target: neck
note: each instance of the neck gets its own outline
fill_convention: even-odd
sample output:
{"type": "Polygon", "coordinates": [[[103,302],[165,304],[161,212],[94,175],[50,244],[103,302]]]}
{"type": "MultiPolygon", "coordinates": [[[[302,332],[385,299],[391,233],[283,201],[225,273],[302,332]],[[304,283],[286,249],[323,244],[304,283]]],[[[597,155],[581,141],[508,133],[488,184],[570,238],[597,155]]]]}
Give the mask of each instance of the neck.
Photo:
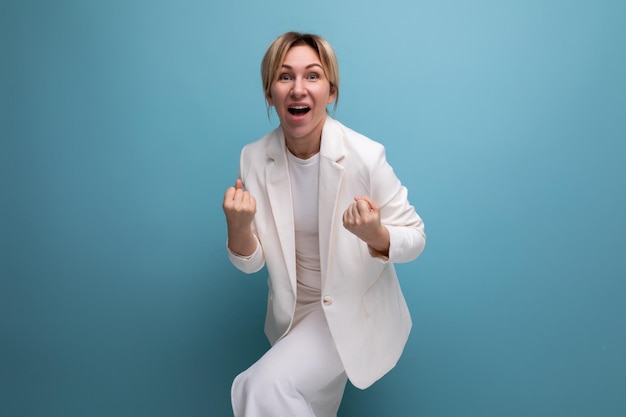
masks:
{"type": "Polygon", "coordinates": [[[286,138],[286,145],[289,152],[298,158],[305,160],[311,157],[316,154],[320,152],[321,137],[315,139],[306,139],[302,138],[290,140],[286,138]]]}
{"type": "Polygon", "coordinates": [[[293,155],[301,159],[307,159],[316,154],[319,153],[321,146],[321,141],[322,133],[325,122],[325,117],[314,129],[303,136],[293,136],[288,129],[283,128],[283,131],[287,148],[293,155]]]}

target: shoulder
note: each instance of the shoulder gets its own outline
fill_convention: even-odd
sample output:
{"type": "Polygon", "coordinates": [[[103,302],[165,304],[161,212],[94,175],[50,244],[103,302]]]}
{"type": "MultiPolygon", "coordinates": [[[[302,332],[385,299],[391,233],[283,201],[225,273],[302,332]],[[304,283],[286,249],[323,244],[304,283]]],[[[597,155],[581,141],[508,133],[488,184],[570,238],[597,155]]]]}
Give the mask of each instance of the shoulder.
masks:
{"type": "Polygon", "coordinates": [[[383,144],[365,135],[358,132],[336,120],[329,118],[329,127],[331,132],[336,134],[332,135],[341,138],[341,139],[346,157],[356,157],[365,160],[384,158],[385,152],[385,148],[383,144]]]}
{"type": "Polygon", "coordinates": [[[284,157],[284,142],[282,130],[279,126],[259,139],[244,146],[241,152],[240,163],[245,166],[265,166],[268,162],[277,160],[284,157]]]}
{"type": "Polygon", "coordinates": [[[239,165],[239,174],[244,183],[251,178],[262,178],[264,172],[269,165],[277,161],[281,161],[286,158],[284,150],[282,130],[278,127],[259,139],[244,146],[241,151],[239,165]]]}
{"type": "Polygon", "coordinates": [[[260,153],[267,153],[270,148],[274,145],[279,142],[280,138],[280,127],[277,127],[260,138],[252,142],[245,145],[242,149],[242,154],[247,153],[251,153],[257,155],[260,153]]]}

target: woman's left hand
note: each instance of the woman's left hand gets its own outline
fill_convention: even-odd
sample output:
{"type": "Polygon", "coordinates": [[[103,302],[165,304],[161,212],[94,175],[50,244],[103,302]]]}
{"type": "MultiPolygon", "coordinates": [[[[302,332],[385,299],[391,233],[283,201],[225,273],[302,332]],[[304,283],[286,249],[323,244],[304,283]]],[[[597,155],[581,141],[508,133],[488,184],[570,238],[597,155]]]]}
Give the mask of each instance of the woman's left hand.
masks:
{"type": "Polygon", "coordinates": [[[361,239],[378,252],[384,255],[388,255],[390,241],[389,237],[389,233],[386,227],[382,226],[381,219],[380,208],[377,203],[365,196],[356,196],[354,201],[345,211],[343,215],[343,224],[346,229],[361,239]]]}

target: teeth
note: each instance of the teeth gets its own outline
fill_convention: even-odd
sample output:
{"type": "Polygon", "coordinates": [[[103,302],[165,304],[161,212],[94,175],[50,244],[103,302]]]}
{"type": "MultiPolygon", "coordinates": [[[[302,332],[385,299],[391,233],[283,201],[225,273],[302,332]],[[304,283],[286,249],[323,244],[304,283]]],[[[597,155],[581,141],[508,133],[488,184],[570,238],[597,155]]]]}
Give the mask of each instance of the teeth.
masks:
{"type": "Polygon", "coordinates": [[[308,108],[308,106],[292,106],[289,108],[296,110],[303,110],[308,108]]]}

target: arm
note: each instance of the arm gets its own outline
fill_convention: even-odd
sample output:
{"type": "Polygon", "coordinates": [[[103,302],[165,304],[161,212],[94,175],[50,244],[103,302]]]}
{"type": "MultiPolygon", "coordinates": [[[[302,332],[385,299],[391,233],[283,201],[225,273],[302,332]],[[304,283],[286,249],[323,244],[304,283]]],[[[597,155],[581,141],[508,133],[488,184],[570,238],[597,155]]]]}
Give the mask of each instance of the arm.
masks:
{"type": "Polygon", "coordinates": [[[384,261],[399,262],[407,262],[416,258],[423,250],[425,243],[424,224],[414,208],[409,202],[407,189],[403,186],[386,159],[384,149],[382,145],[375,154],[368,159],[369,197],[358,196],[344,213],[344,227],[367,243],[372,256],[380,258],[384,261]]]}

